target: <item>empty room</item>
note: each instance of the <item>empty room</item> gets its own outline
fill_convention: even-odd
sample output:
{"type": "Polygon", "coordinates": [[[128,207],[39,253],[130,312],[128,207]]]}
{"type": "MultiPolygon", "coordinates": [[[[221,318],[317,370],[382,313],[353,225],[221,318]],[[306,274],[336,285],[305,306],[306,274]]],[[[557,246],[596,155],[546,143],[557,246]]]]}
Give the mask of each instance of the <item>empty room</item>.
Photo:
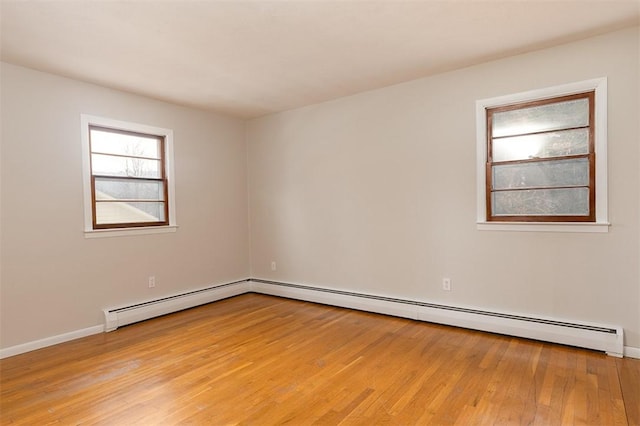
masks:
{"type": "Polygon", "coordinates": [[[48,424],[457,425],[640,425],[640,4],[637,0],[367,1],[0,1],[0,424],[48,424]]]}

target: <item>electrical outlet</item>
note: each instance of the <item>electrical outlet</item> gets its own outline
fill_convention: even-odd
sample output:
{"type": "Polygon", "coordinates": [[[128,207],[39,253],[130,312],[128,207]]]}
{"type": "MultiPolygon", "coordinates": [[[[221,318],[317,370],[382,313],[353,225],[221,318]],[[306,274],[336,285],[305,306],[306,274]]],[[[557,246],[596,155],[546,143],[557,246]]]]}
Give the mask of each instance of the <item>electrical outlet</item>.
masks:
{"type": "Polygon", "coordinates": [[[445,291],[451,291],[451,279],[449,278],[443,278],[442,281],[442,289],[445,291]]]}
{"type": "Polygon", "coordinates": [[[276,271],[277,267],[276,263],[277,262],[273,261],[271,263],[271,269],[272,271],[276,271]]]}
{"type": "Polygon", "coordinates": [[[155,287],[156,283],[155,282],[155,276],[149,276],[148,281],[148,287],[151,288],[155,287]]]}

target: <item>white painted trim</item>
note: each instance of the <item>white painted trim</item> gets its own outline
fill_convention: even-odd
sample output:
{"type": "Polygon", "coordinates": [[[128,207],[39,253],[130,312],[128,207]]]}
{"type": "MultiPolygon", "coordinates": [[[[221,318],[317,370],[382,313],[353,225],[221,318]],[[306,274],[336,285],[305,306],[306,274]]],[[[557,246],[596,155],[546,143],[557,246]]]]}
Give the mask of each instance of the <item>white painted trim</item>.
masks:
{"type": "Polygon", "coordinates": [[[80,338],[104,332],[104,326],[100,325],[57,335],[18,345],[6,348],[0,350],[0,359],[28,352],[62,343],[80,338]]]}
{"type": "MultiPolygon", "coordinates": [[[[252,292],[359,310],[400,317],[466,328],[583,347],[604,351],[609,355],[619,357],[624,356],[640,359],[640,348],[623,346],[624,331],[621,327],[546,317],[536,316],[536,319],[554,322],[564,322],[615,329],[616,333],[604,342],[594,339],[591,332],[577,329],[575,334],[567,336],[565,327],[532,323],[494,316],[462,312],[444,308],[452,308],[481,310],[463,306],[425,306],[428,302],[396,299],[391,297],[345,291],[319,287],[304,286],[291,283],[278,283],[253,278],[197,290],[193,292],[207,292],[198,297],[191,298],[189,293],[184,294],[184,298],[171,306],[169,310],[162,310],[162,314],[172,312],[225,298],[252,292]]],[[[106,331],[106,326],[99,325],[22,344],[0,350],[0,359],[106,331]]],[[[111,329],[117,326],[114,317],[109,315],[109,309],[105,309],[105,324],[111,329]]],[[[127,319],[140,321],[149,318],[148,312],[143,315],[134,314],[127,319]]],[[[502,315],[523,316],[515,313],[501,312],[495,314],[502,315]]],[[[182,297],[181,293],[165,298],[182,297]]],[[[161,311],[153,311],[154,316],[161,311]]]]}
{"type": "Polygon", "coordinates": [[[612,356],[623,357],[624,331],[622,327],[540,316],[532,318],[541,322],[522,321],[528,317],[521,314],[506,312],[487,312],[478,308],[463,306],[440,305],[416,300],[402,300],[390,297],[307,286],[290,283],[271,282],[254,278],[250,282],[252,291],[259,293],[272,295],[389,315],[460,327],[575,346],[603,351],[612,356]],[[569,324],[616,330],[615,335],[567,326],[569,324]],[[521,319],[507,318],[510,316],[521,317],[521,319]]]}
{"type": "MultiPolygon", "coordinates": [[[[471,329],[561,344],[598,350],[605,352],[609,355],[622,358],[623,354],[623,331],[621,327],[603,326],[607,328],[617,329],[617,335],[604,335],[589,330],[571,329],[565,326],[522,321],[499,317],[471,314],[465,312],[445,311],[428,307],[420,307],[418,320],[471,329]]],[[[565,320],[546,318],[535,316],[539,319],[562,322],[570,322],[565,320]]],[[[582,323],[583,325],[602,326],[599,324],[588,324],[582,323]]],[[[570,323],[577,323],[575,320],[570,323]]]]}
{"type": "Polygon", "coordinates": [[[480,100],[476,101],[476,117],[477,203],[477,230],[526,231],[559,232],[608,232],[610,224],[608,222],[607,147],[607,77],[583,81],[480,100]],[[538,100],[584,92],[595,90],[595,125],[596,183],[596,224],[571,224],[571,227],[553,226],[553,224],[536,224],[520,222],[510,222],[510,226],[495,226],[486,221],[486,198],[485,189],[487,152],[486,129],[486,109],[527,101],[538,100]]]}
{"type": "Polygon", "coordinates": [[[400,303],[384,300],[366,299],[356,295],[337,294],[326,292],[319,288],[299,288],[279,286],[256,281],[250,281],[250,285],[251,291],[262,294],[277,296],[310,302],[324,304],[346,308],[359,310],[412,319],[417,319],[417,312],[415,307],[400,303]]]}
{"type": "Polygon", "coordinates": [[[555,223],[533,222],[523,223],[501,222],[482,222],[477,224],[477,229],[483,231],[511,231],[534,232],[561,232],[570,233],[574,232],[581,233],[607,233],[609,229],[610,224],[606,223],[555,223]]]}
{"type": "MultiPolygon", "coordinates": [[[[161,310],[154,311],[155,316],[169,313],[234,296],[244,294],[250,292],[249,280],[240,280],[233,283],[217,285],[194,290],[193,292],[212,290],[201,298],[191,297],[187,294],[182,300],[172,305],[172,309],[159,313],[161,310]]],[[[24,353],[65,342],[115,329],[106,330],[105,324],[61,334],[6,348],[0,350],[0,359],[24,353]]],[[[137,321],[147,319],[153,316],[138,316],[137,321]]],[[[181,296],[181,294],[175,294],[164,297],[167,298],[181,296]]],[[[106,312],[104,317],[107,319],[106,312]]]]}
{"type": "Polygon", "coordinates": [[[175,199],[175,181],[173,135],[173,131],[169,129],[153,126],[85,114],[81,114],[81,130],[84,207],[84,226],[85,238],[111,237],[176,232],[177,226],[175,199]],[[102,230],[94,230],[92,222],[91,181],[90,155],[89,128],[90,124],[114,129],[131,131],[155,135],[164,137],[165,143],[165,171],[168,183],[169,221],[169,226],[153,227],[129,228],[102,230]]]}
{"type": "Polygon", "coordinates": [[[239,295],[244,294],[250,291],[250,286],[248,280],[239,280],[239,281],[211,286],[186,292],[165,296],[161,298],[153,300],[147,300],[125,306],[108,308],[103,309],[105,321],[104,330],[108,332],[115,330],[119,327],[159,316],[202,305],[223,299],[239,295]]]}
{"type": "Polygon", "coordinates": [[[640,348],[636,347],[625,346],[624,349],[624,356],[627,357],[631,358],[640,359],[640,348]]]}
{"type": "Polygon", "coordinates": [[[155,226],[151,227],[144,227],[125,229],[105,229],[85,231],[83,236],[88,239],[93,238],[119,237],[122,236],[145,235],[151,234],[172,233],[176,232],[178,226],[155,226]]]}

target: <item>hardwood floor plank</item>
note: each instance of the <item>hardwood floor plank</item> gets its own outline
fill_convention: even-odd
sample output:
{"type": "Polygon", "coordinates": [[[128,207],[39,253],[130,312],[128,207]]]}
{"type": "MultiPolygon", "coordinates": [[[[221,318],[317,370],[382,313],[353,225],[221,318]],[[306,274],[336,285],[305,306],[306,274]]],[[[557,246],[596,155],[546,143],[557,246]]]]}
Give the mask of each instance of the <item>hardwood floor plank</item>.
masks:
{"type": "MultiPolygon", "coordinates": [[[[636,426],[640,425],[640,368],[637,367],[640,360],[624,358],[626,359],[617,359],[616,363],[622,397],[617,400],[618,403],[624,403],[628,424],[636,426]]],[[[615,382],[613,378],[611,380],[615,382]]]]}
{"type": "Polygon", "coordinates": [[[0,360],[0,424],[100,424],[109,425],[188,424],[399,425],[448,424],[471,425],[534,424],[544,425],[585,424],[595,425],[640,424],[640,360],[614,358],[591,351],[261,295],[247,294],[86,338],[0,360]]]}

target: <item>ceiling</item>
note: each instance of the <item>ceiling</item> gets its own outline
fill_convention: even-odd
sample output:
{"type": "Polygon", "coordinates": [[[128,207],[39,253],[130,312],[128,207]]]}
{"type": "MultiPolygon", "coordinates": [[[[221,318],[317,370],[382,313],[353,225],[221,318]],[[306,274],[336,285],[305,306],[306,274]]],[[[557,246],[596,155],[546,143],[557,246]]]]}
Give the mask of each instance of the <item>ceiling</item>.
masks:
{"type": "Polygon", "coordinates": [[[547,47],[638,24],[640,20],[640,0],[481,0],[367,1],[354,0],[240,1],[110,1],[66,0],[32,1],[0,0],[1,30],[1,57],[3,61],[184,105],[250,118],[311,104],[520,53],[547,47]]]}

